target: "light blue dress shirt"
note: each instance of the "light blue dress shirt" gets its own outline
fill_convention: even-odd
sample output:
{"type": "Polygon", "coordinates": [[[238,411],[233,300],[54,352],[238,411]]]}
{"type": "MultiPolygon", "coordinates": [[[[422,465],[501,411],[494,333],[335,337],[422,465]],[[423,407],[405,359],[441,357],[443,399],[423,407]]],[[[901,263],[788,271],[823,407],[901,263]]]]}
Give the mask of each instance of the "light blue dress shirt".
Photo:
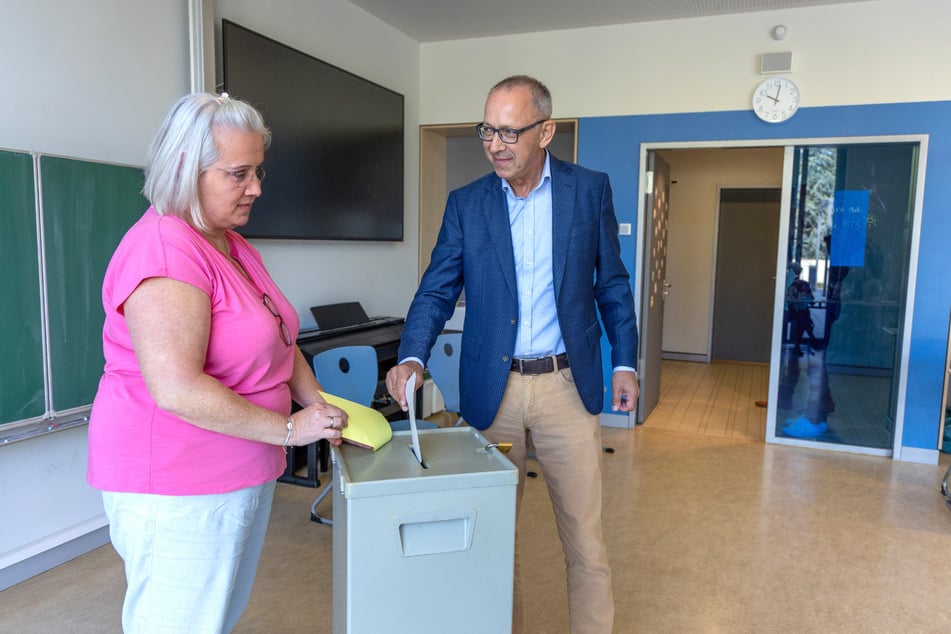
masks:
{"type": "Polygon", "coordinates": [[[526,197],[517,197],[507,180],[502,179],[502,186],[506,196],[514,252],[519,310],[519,321],[517,331],[514,356],[522,358],[537,358],[559,354],[566,351],[558,321],[553,282],[552,259],[552,204],[550,162],[546,154],[541,180],[526,197]]]}
{"type": "MultiPolygon", "coordinates": [[[[539,358],[563,353],[566,349],[558,321],[557,308],[553,285],[552,252],[552,194],[551,190],[550,155],[547,154],[539,184],[525,197],[516,196],[508,182],[502,178],[502,186],[506,195],[513,245],[519,306],[519,321],[514,356],[521,358],[539,358]]],[[[616,366],[613,371],[635,371],[629,366],[616,366]]]]}

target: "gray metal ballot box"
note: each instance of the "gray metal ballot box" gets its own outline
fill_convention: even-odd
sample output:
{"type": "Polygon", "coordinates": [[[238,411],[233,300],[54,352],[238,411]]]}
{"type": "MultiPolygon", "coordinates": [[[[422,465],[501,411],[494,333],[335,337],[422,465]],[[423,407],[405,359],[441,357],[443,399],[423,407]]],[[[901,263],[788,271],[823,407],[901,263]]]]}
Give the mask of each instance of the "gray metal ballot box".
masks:
{"type": "Polygon", "coordinates": [[[423,466],[412,453],[410,431],[395,432],[391,441],[375,452],[346,444],[333,449],[333,630],[334,634],[378,634],[384,632],[412,632],[416,634],[497,634],[511,631],[517,473],[515,466],[474,428],[460,427],[418,431],[423,466]]]}

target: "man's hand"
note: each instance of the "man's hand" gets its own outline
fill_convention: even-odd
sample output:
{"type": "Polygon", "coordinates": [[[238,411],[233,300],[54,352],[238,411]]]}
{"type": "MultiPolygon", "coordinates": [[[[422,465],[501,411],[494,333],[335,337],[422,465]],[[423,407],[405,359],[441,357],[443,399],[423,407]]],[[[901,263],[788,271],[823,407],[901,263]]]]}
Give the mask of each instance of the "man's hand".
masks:
{"type": "Polygon", "coordinates": [[[639,386],[636,373],[629,371],[618,371],[613,373],[612,378],[612,411],[630,412],[635,409],[637,400],[639,396],[639,386]]]}
{"type": "Polygon", "coordinates": [[[403,411],[407,411],[408,407],[405,394],[406,384],[409,379],[414,373],[417,374],[416,389],[420,388],[423,382],[423,369],[419,364],[414,361],[409,361],[402,364],[396,365],[388,371],[386,378],[386,386],[390,395],[400,406],[403,411]]]}

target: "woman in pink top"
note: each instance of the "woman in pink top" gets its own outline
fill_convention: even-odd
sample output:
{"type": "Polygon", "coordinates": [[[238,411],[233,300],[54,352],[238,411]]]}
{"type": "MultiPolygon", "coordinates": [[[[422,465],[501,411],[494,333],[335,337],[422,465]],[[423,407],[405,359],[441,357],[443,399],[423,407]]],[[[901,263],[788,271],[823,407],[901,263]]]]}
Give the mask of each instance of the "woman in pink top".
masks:
{"type": "Polygon", "coordinates": [[[347,414],[323,401],[318,381],[295,343],[299,325],[296,312],[267,273],[259,253],[233,229],[247,223],[253,202],[262,192],[264,150],[271,138],[260,114],[248,104],[223,95],[193,94],[180,99],[168,114],[151,147],[145,168],[145,194],[152,205],[122,239],[108,267],[103,284],[105,367],[90,419],[88,482],[102,491],[113,545],[125,562],[127,585],[122,617],[124,631],[230,632],[246,606],[263,543],[276,479],[285,469],[285,448],[326,439],[339,446],[347,414]],[[291,415],[292,399],[303,408],[291,415]]]}

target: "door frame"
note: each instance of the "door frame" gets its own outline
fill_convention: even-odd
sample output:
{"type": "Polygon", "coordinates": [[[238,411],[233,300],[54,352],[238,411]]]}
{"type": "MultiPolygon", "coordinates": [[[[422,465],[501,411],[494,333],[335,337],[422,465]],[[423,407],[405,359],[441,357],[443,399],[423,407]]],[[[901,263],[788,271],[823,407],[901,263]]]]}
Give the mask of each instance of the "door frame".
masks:
{"type": "MultiPolygon", "coordinates": [[[[777,248],[776,277],[780,280],[785,268],[785,251],[782,247],[787,243],[792,190],[793,152],[795,146],[882,143],[918,143],[920,147],[915,186],[909,257],[908,282],[905,298],[903,328],[901,336],[902,355],[898,369],[898,395],[895,414],[895,430],[892,449],[876,449],[846,445],[832,445],[794,438],[777,437],[775,433],[776,401],[778,390],[780,357],[774,351],[779,349],[776,337],[781,337],[784,294],[782,285],[776,284],[773,317],[773,339],[771,344],[766,443],[810,447],[826,450],[871,455],[890,456],[895,460],[901,460],[902,444],[908,387],[908,372],[917,280],[925,180],[927,165],[929,134],[848,136],[708,141],[644,142],[640,144],[637,181],[640,185],[637,200],[636,245],[643,245],[648,218],[643,187],[646,182],[647,152],[678,149],[714,149],[768,147],[784,147],[780,225],[777,248]]],[[[644,278],[643,259],[639,252],[634,260],[633,292],[637,314],[641,314],[644,278]]]]}

